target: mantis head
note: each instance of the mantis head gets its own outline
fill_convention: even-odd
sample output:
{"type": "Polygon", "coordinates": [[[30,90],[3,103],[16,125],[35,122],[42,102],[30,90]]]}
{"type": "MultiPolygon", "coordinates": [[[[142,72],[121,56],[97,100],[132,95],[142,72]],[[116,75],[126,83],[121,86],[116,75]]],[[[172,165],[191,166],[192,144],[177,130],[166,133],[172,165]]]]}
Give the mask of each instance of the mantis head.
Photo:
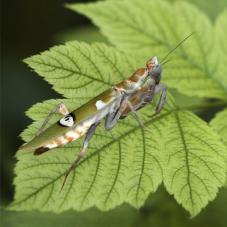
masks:
{"type": "Polygon", "coordinates": [[[157,82],[155,83],[158,84],[160,82],[161,78],[161,74],[162,70],[161,66],[158,62],[158,60],[156,56],[152,57],[146,64],[149,74],[148,72],[148,75],[157,82]]]}

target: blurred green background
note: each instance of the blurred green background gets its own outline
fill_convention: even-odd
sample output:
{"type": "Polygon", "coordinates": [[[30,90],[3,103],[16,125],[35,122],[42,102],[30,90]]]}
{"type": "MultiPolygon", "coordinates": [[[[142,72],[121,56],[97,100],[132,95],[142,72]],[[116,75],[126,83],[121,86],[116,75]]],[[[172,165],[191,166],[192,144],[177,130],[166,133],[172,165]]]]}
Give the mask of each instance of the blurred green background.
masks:
{"type": "MultiPolygon", "coordinates": [[[[62,43],[67,40],[79,39],[89,42],[96,41],[108,42],[87,19],[68,10],[63,7],[64,3],[74,2],[89,2],[87,1],[69,0],[65,1],[57,0],[42,0],[38,1],[32,0],[3,0],[1,7],[1,88],[1,186],[1,207],[3,207],[12,201],[14,189],[12,184],[13,178],[13,169],[16,161],[14,155],[17,149],[22,143],[18,135],[31,121],[23,114],[29,107],[37,102],[52,98],[61,97],[53,91],[49,85],[27,67],[22,61],[22,59],[45,50],[54,45],[62,43]]],[[[144,207],[139,210],[136,210],[126,205],[120,207],[110,212],[103,213],[95,209],[95,208],[82,213],[71,211],[58,215],[47,213],[41,213],[36,211],[30,212],[10,212],[2,209],[0,222],[2,226],[65,226],[161,226],[212,226],[223,227],[227,225],[226,207],[227,197],[226,189],[221,190],[216,199],[208,205],[208,207],[193,219],[189,219],[189,214],[185,212],[165,190],[161,187],[158,191],[150,197],[144,207]]],[[[227,5],[227,0],[191,0],[190,2],[197,5],[201,9],[205,11],[213,21],[219,12],[223,10],[227,5]]],[[[201,116],[207,118],[206,114],[201,116]]]]}

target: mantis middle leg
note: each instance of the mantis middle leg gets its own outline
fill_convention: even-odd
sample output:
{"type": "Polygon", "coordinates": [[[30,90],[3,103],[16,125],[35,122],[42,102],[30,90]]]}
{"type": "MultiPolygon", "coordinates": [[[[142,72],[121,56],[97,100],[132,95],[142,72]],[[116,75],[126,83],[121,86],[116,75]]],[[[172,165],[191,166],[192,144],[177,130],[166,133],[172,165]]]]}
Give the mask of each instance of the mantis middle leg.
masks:
{"type": "Polygon", "coordinates": [[[56,112],[58,112],[65,116],[68,114],[69,114],[69,110],[67,108],[64,103],[61,103],[59,104],[52,110],[51,111],[46,118],[41,126],[38,130],[36,134],[36,136],[40,135],[43,131],[45,127],[56,112]]]}

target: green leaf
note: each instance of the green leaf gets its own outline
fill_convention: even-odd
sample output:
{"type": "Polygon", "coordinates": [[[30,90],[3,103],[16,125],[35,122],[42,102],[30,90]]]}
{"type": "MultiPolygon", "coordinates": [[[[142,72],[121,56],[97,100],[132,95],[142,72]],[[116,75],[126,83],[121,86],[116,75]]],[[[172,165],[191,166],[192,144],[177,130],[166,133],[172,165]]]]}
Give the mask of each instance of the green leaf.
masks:
{"type": "MultiPolygon", "coordinates": [[[[211,120],[210,124],[214,129],[220,136],[222,140],[226,147],[226,151],[227,149],[227,118],[227,108],[224,109],[224,110],[217,113],[215,117],[211,120]]],[[[227,159],[226,161],[226,173],[227,171],[227,159]]],[[[226,179],[226,187],[227,185],[227,177],[226,179]]]]}
{"type": "Polygon", "coordinates": [[[130,53],[132,52],[136,53],[139,59],[143,62],[153,55],[161,56],[161,59],[183,39],[191,33],[195,32],[193,36],[174,52],[176,53],[171,56],[172,61],[164,66],[164,81],[170,87],[178,89],[182,93],[191,96],[218,98],[225,99],[227,94],[227,90],[217,78],[215,74],[217,65],[216,52],[214,45],[213,27],[209,19],[204,13],[191,4],[179,1],[174,4],[159,0],[124,0],[122,1],[108,1],[86,4],[73,4],[67,5],[70,9],[83,14],[92,19],[95,24],[99,26],[103,34],[115,45],[120,49],[130,53]]]}
{"type": "Polygon", "coordinates": [[[69,29],[62,32],[61,32],[55,36],[55,39],[57,42],[64,43],[67,41],[71,41],[75,40],[82,41],[89,43],[96,42],[107,42],[106,38],[102,35],[96,27],[92,26],[88,25],[90,26],[85,26],[77,28],[69,29]]]}
{"type": "Polygon", "coordinates": [[[218,133],[221,137],[223,141],[227,148],[227,108],[222,111],[218,112],[215,117],[211,120],[210,124],[214,129],[214,130],[218,132],[218,133]]]}
{"type": "MultiPolygon", "coordinates": [[[[227,89],[227,56],[227,48],[226,44],[227,32],[227,8],[222,12],[217,19],[215,26],[216,44],[216,46],[215,46],[217,49],[219,54],[218,61],[218,67],[219,65],[217,76],[216,74],[217,79],[221,82],[226,89],[227,89]]],[[[227,101],[227,97],[226,95],[226,99],[227,101]]]]}
{"type": "MultiPolygon", "coordinates": [[[[225,0],[198,0],[182,0],[184,1],[192,3],[197,6],[197,7],[201,9],[213,20],[215,20],[217,16],[223,9],[227,7],[227,1],[225,0]]],[[[167,0],[170,1],[180,1],[178,0],[167,0]]]]}
{"type": "MultiPolygon", "coordinates": [[[[197,214],[210,200],[214,199],[218,189],[224,184],[225,177],[225,162],[226,156],[218,154],[225,151],[224,146],[214,132],[201,120],[193,114],[179,110],[169,92],[165,109],[155,118],[150,117],[154,110],[149,106],[139,111],[146,128],[139,127],[137,122],[130,116],[119,122],[117,126],[110,132],[106,132],[103,127],[99,127],[90,144],[87,155],[82,161],[76,170],[69,176],[66,185],[60,193],[65,172],[81,148],[82,138],[59,149],[54,149],[40,156],[34,156],[30,153],[18,152],[17,157],[18,161],[15,171],[16,176],[14,182],[16,190],[14,201],[10,209],[19,210],[25,210],[36,209],[44,211],[61,212],[68,209],[83,210],[95,206],[102,210],[109,210],[125,202],[135,207],[141,207],[149,194],[156,191],[163,179],[168,191],[193,215],[197,214]],[[167,158],[177,151],[179,152],[168,163],[167,158]],[[186,185],[179,195],[181,185],[186,185]],[[170,185],[171,177],[174,182],[174,186],[170,185]],[[179,168],[176,178],[174,171],[179,168]],[[186,165],[186,169],[181,168],[182,164],[186,165]],[[193,154],[197,150],[197,159],[193,154]],[[212,170],[214,174],[205,174],[212,170]],[[203,192],[200,199],[197,195],[203,192]],[[215,179],[217,174],[219,180],[215,179]],[[191,132],[195,137],[190,136],[191,132]]],[[[136,66],[134,59],[119,52],[113,48],[101,44],[89,45],[83,43],[71,42],[63,46],[55,47],[39,55],[33,56],[25,61],[53,85],[55,90],[63,92],[66,97],[74,98],[63,100],[50,100],[37,104],[27,111],[27,115],[34,121],[21,135],[24,141],[28,141],[33,137],[47,115],[58,103],[64,101],[71,111],[83,102],[98,94],[113,83],[127,77],[133,72],[132,65],[136,66]],[[80,88],[89,75],[92,85],[86,83],[83,88],[80,88]],[[67,76],[69,70],[73,72],[72,76],[67,76]]],[[[50,124],[60,119],[60,115],[56,114],[50,124]]],[[[158,102],[155,98],[153,105],[158,102]]]]}
{"type": "Polygon", "coordinates": [[[214,199],[216,195],[218,186],[222,186],[225,181],[226,176],[225,171],[226,166],[225,162],[227,153],[223,144],[220,143],[218,135],[211,130],[206,123],[190,112],[185,112],[177,112],[171,115],[168,120],[170,124],[168,126],[165,130],[164,138],[166,139],[165,144],[167,146],[164,165],[164,183],[169,193],[174,195],[175,198],[184,208],[190,212],[192,216],[198,214],[201,209],[206,206],[209,201],[214,199]]]}
{"type": "Polygon", "coordinates": [[[115,49],[100,43],[89,45],[85,43],[76,41],[68,42],[64,45],[56,46],[38,55],[35,55],[29,58],[25,59],[25,62],[47,81],[52,84],[54,90],[68,98],[77,98],[76,104],[80,104],[84,103],[90,99],[96,94],[100,93],[116,83],[122,80],[127,76],[134,71],[138,64],[134,59],[122,54],[115,49]]]}

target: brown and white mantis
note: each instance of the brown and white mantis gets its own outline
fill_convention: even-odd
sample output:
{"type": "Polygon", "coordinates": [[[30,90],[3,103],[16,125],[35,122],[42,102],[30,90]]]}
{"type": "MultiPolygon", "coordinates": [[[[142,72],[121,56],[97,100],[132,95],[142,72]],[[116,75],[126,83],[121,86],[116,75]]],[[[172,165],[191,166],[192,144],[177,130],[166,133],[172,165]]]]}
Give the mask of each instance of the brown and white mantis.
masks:
{"type": "MultiPolygon", "coordinates": [[[[65,173],[65,177],[63,187],[69,173],[77,167],[85,154],[90,140],[94,134],[97,127],[104,118],[105,120],[105,126],[106,130],[110,130],[115,126],[119,119],[126,117],[129,113],[133,113],[141,125],[137,111],[148,103],[150,103],[155,95],[161,91],[161,95],[155,113],[158,114],[162,109],[165,102],[166,94],[166,86],[160,83],[161,77],[161,66],[158,62],[156,55],[148,61],[145,68],[138,69],[132,76],[104,92],[70,113],[66,106],[62,103],[52,110],[38,131],[36,136],[29,142],[23,145],[20,150],[34,151],[34,155],[39,155],[51,149],[64,146],[64,145],[73,141],[81,137],[86,134],[82,148],[72,164],[65,173]],[[65,116],[45,130],[44,129],[50,119],[57,111],[58,111],[65,116]]],[[[184,41],[192,35],[192,33],[181,42],[170,52],[167,55],[164,59],[184,41]]]]}
{"type": "Polygon", "coordinates": [[[112,129],[116,124],[120,118],[126,116],[128,112],[132,112],[137,115],[136,111],[146,103],[151,101],[154,94],[162,91],[160,101],[156,109],[156,113],[160,112],[164,103],[166,92],[166,87],[160,83],[161,75],[161,67],[158,63],[157,57],[152,57],[147,63],[145,68],[138,69],[132,76],[99,95],[77,109],[71,112],[67,108],[63,103],[60,104],[50,112],[37,134],[31,141],[23,145],[20,150],[34,151],[34,155],[39,155],[51,149],[63,146],[66,144],[75,140],[86,134],[82,148],[77,156],[75,160],[65,174],[65,179],[72,170],[76,168],[85,154],[88,144],[101,120],[105,118],[105,126],[106,130],[112,129]],[[44,130],[45,127],[50,119],[58,110],[64,117],[48,128],[44,130]],[[135,101],[136,95],[138,98],[136,102],[135,101]]]}

